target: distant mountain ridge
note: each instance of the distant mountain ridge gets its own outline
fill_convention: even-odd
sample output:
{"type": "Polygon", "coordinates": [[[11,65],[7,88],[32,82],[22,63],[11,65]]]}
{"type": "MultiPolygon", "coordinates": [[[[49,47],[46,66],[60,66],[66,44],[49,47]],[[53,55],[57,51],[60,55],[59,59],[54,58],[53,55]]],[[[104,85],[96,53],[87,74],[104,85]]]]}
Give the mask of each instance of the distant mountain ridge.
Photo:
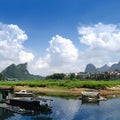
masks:
{"type": "Polygon", "coordinates": [[[42,77],[43,76],[35,75],[30,74],[28,70],[27,69],[27,63],[23,63],[25,64],[17,64],[19,65],[12,64],[2,71],[1,73],[8,78],[12,78],[10,79],[15,78],[19,80],[30,80],[41,79],[42,77]]]}
{"type": "Polygon", "coordinates": [[[95,68],[97,67],[93,64],[87,64],[86,69],[85,67],[85,72],[93,73],[100,72],[110,71],[114,71],[119,70],[120,72],[120,62],[117,63],[110,66],[107,65],[107,64],[99,68],[95,68]]]}

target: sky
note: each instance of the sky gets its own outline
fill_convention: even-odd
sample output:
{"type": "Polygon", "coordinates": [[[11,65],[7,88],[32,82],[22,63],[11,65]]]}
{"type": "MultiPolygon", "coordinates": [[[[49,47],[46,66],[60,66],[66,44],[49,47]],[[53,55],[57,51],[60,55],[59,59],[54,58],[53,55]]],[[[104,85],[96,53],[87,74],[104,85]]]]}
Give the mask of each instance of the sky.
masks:
{"type": "Polygon", "coordinates": [[[92,63],[97,67],[100,67],[106,64],[111,65],[115,63],[120,61],[120,13],[120,0],[0,0],[0,65],[0,71],[4,70],[7,66],[13,64],[28,63],[28,69],[32,74],[43,75],[49,75],[55,73],[67,73],[80,72],[84,71],[87,64],[92,63]]]}

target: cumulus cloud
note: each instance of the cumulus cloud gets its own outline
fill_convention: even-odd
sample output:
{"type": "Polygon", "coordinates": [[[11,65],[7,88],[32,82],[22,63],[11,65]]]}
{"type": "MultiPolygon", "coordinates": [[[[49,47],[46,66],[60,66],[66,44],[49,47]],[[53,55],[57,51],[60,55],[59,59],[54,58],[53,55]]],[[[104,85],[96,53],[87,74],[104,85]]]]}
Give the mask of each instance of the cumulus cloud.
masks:
{"type": "Polygon", "coordinates": [[[23,63],[32,61],[34,59],[34,55],[33,54],[29,52],[29,53],[24,51],[20,51],[19,56],[20,61],[23,63]]]}
{"type": "Polygon", "coordinates": [[[111,24],[107,24],[99,23],[97,24],[85,26],[79,26],[78,30],[79,36],[80,44],[83,48],[84,45],[84,49],[80,49],[78,50],[73,43],[72,40],[64,38],[64,37],[57,35],[53,37],[52,38],[49,42],[49,48],[47,48],[47,54],[44,58],[40,58],[37,62],[36,65],[39,70],[42,71],[42,72],[47,70],[47,73],[62,72],[73,72],[84,71],[85,68],[88,63],[92,63],[99,67],[103,66],[103,65],[108,63],[108,64],[117,62],[119,61],[120,51],[120,46],[119,48],[120,40],[120,27],[119,25],[111,24]]]}
{"type": "Polygon", "coordinates": [[[80,41],[80,42],[87,45],[92,49],[101,49],[101,48],[106,50],[115,51],[120,50],[119,43],[120,45],[120,26],[119,26],[112,24],[106,24],[108,25],[101,23],[97,23],[99,24],[96,24],[92,26],[85,27],[83,26],[84,27],[79,27],[79,29],[78,29],[80,36],[81,34],[80,41]]]}
{"type": "Polygon", "coordinates": [[[50,47],[47,49],[49,54],[50,54],[52,61],[54,61],[54,65],[60,65],[66,63],[71,62],[71,63],[77,60],[78,56],[78,51],[73,44],[71,40],[64,38],[58,35],[56,35],[56,36],[52,38],[52,40],[48,43],[50,43],[50,47]]]}
{"type": "Polygon", "coordinates": [[[16,63],[29,62],[33,61],[32,66],[31,68],[31,72],[37,74],[45,75],[50,74],[57,72],[65,72],[63,73],[75,72],[84,71],[85,68],[88,63],[94,63],[97,67],[101,67],[103,65],[107,63],[111,64],[119,61],[120,53],[120,46],[119,48],[120,40],[120,27],[119,25],[111,24],[106,24],[100,23],[92,25],[85,26],[83,25],[78,27],[78,32],[79,36],[80,46],[82,46],[82,49],[78,49],[71,40],[63,37],[59,35],[54,35],[49,42],[49,46],[46,51],[48,53],[43,57],[39,57],[39,59],[33,62],[34,58],[34,54],[25,48],[23,44],[28,38],[28,37],[25,32],[16,25],[10,24],[11,25],[0,23],[0,61],[1,63],[0,70],[4,69],[7,66],[13,63],[16,63]]]}
{"type": "MultiPolygon", "coordinates": [[[[111,24],[107,24],[99,23],[97,24],[85,26],[79,26],[78,31],[79,34],[80,46],[85,49],[77,49],[72,40],[65,38],[59,35],[57,35],[51,38],[51,40],[49,42],[49,46],[47,49],[47,55],[46,53],[45,57],[40,57],[33,66],[33,70],[37,72],[36,73],[44,75],[49,74],[51,74],[57,72],[65,72],[63,73],[75,72],[84,71],[85,68],[88,63],[92,63],[96,65],[97,67],[101,67],[103,65],[107,63],[114,63],[117,61],[119,61],[120,51],[120,46],[119,48],[120,40],[120,27],[119,25],[111,24]]],[[[33,60],[34,56],[32,53],[29,53],[23,50],[22,52],[21,49],[23,49],[22,42],[28,38],[23,39],[24,37],[19,37],[22,38],[22,39],[19,43],[17,48],[19,48],[21,52],[19,52],[19,60],[22,61],[29,61],[33,60]]],[[[6,46],[5,40],[2,44],[6,46]]],[[[21,33],[24,34],[24,33],[25,32],[21,33]]]]}
{"type": "Polygon", "coordinates": [[[4,67],[4,68],[1,65],[0,69],[3,69],[7,66],[12,63],[31,62],[29,61],[33,60],[34,56],[31,52],[27,52],[24,47],[23,45],[24,41],[26,41],[28,38],[24,31],[21,29],[16,25],[10,24],[11,25],[7,24],[0,23],[0,62],[3,63],[4,67]]]}
{"type": "Polygon", "coordinates": [[[120,40],[120,27],[119,25],[111,24],[107,24],[100,23],[96,24],[87,26],[79,26],[78,30],[80,37],[80,43],[87,46],[87,48],[83,51],[81,51],[81,54],[80,54],[86,62],[86,63],[91,62],[97,65],[104,65],[106,63],[119,61],[120,51],[120,46],[119,48],[120,40]],[[84,54],[85,56],[82,55],[84,54]]]}
{"type": "Polygon", "coordinates": [[[74,67],[76,62],[77,62],[78,57],[79,53],[78,55],[78,50],[74,45],[70,39],[63,38],[62,36],[56,35],[57,36],[53,37],[52,38],[49,42],[50,45],[48,49],[47,47],[47,52],[48,52],[45,58],[41,58],[37,61],[36,66],[40,69],[45,68],[43,69],[47,68],[47,70],[49,72],[47,73],[54,72],[68,72],[73,71],[73,68],[75,71],[75,67],[74,67]],[[52,68],[50,69],[48,69],[48,68],[52,68]]]}

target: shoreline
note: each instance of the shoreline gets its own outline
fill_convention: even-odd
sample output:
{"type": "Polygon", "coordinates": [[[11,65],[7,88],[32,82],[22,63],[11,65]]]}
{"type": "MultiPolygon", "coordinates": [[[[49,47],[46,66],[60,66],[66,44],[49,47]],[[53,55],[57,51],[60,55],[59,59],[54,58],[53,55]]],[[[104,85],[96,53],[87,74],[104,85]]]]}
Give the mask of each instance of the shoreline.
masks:
{"type": "MultiPolygon", "coordinates": [[[[81,96],[81,92],[84,90],[91,90],[88,88],[81,88],[65,89],[58,89],[54,88],[40,87],[36,87],[20,86],[15,86],[15,91],[26,90],[30,92],[32,92],[36,94],[42,95],[53,96],[68,97],[70,96],[75,97],[79,97],[81,96]]],[[[117,87],[103,89],[99,90],[100,96],[102,96],[108,98],[120,97],[120,86],[115,86],[117,87]]]]}

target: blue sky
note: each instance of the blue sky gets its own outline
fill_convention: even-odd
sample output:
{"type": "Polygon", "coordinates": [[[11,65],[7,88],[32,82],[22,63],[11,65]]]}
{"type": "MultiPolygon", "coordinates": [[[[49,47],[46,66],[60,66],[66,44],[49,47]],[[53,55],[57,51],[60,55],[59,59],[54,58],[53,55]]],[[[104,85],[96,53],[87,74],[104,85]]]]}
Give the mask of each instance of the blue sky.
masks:
{"type": "Polygon", "coordinates": [[[120,0],[0,0],[0,23],[1,21],[0,30],[1,30],[0,37],[0,61],[2,65],[0,68],[1,71],[8,65],[12,63],[18,64],[24,62],[28,62],[30,72],[43,75],[51,74],[55,72],[75,72],[84,71],[86,64],[90,63],[94,63],[97,67],[101,66],[105,64],[111,64],[120,61],[120,50],[118,45],[120,41],[119,35],[120,29],[120,17],[119,13],[120,9],[120,0]],[[3,55],[3,51],[5,55],[3,55]]]}

